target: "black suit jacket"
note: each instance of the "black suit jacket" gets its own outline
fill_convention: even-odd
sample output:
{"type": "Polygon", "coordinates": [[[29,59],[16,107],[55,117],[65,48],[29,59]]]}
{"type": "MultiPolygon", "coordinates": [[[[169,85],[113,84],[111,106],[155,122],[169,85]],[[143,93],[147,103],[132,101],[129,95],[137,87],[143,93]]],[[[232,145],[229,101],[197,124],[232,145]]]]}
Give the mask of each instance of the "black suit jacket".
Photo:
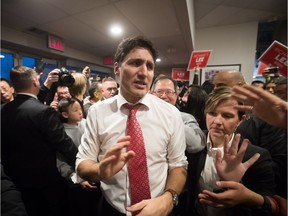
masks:
{"type": "Polygon", "coordinates": [[[237,128],[236,132],[241,134],[244,138],[248,139],[254,145],[264,148],[268,150],[272,158],[273,162],[273,169],[275,173],[275,179],[277,184],[276,193],[281,196],[287,198],[287,130],[282,128],[278,128],[273,126],[254,116],[251,116],[249,119],[241,123],[237,128]]]}
{"type": "MultiPolygon", "coordinates": [[[[249,144],[242,162],[249,160],[256,152],[260,153],[260,157],[246,172],[242,179],[242,184],[251,190],[257,193],[264,195],[274,195],[276,184],[275,186],[274,174],[272,166],[272,160],[269,152],[265,149],[249,144]]],[[[195,207],[195,203],[197,203],[197,195],[198,197],[197,188],[198,184],[201,173],[204,168],[207,152],[207,148],[204,148],[203,150],[197,153],[192,154],[186,153],[188,161],[188,172],[186,189],[188,193],[185,214],[183,215],[197,215],[195,207]]],[[[262,212],[255,208],[249,208],[242,206],[237,206],[232,208],[231,215],[241,215],[245,216],[254,215],[263,215],[262,212]]],[[[242,144],[242,138],[240,142],[242,144]]]]}
{"type": "Polygon", "coordinates": [[[18,188],[39,188],[56,185],[63,180],[58,171],[56,165],[56,152],[58,152],[66,158],[66,162],[72,166],[75,166],[76,155],[78,150],[71,139],[66,135],[63,125],[58,116],[57,112],[52,108],[43,104],[36,99],[30,96],[21,94],[16,96],[15,100],[2,106],[1,109],[1,143],[2,147],[1,156],[2,163],[7,173],[18,188]]]}
{"type": "Polygon", "coordinates": [[[23,202],[21,197],[21,193],[17,190],[14,184],[11,180],[5,173],[2,164],[1,165],[1,215],[4,216],[28,216],[23,202]]]}

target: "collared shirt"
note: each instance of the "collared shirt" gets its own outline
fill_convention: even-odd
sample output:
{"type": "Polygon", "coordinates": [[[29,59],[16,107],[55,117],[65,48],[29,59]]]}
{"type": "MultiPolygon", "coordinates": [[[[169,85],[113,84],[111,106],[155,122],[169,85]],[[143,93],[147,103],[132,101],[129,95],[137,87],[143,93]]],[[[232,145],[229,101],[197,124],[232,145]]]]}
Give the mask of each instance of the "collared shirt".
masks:
{"type": "MultiPolygon", "coordinates": [[[[185,154],[185,138],[183,122],[179,111],[172,105],[148,93],[138,102],[144,104],[137,111],[136,116],[141,127],[143,134],[146,151],[151,197],[156,197],[162,194],[164,190],[168,174],[168,170],[178,167],[187,167],[187,160],[185,154]]],[[[121,94],[95,104],[91,106],[86,121],[86,128],[79,147],[79,152],[77,156],[76,167],[83,160],[88,159],[101,161],[106,151],[116,144],[118,139],[125,136],[126,123],[129,111],[122,106],[127,102],[121,94]]],[[[123,213],[126,213],[125,207],[130,206],[129,181],[127,170],[127,164],[116,174],[107,180],[101,181],[101,188],[106,199],[114,208],[123,213]]]]}
{"type": "MultiPolygon", "coordinates": [[[[209,134],[208,132],[207,139],[207,152],[204,169],[202,170],[200,179],[199,180],[199,192],[200,192],[205,189],[208,190],[213,191],[213,189],[219,189],[216,185],[216,181],[219,181],[219,176],[218,176],[215,164],[217,151],[220,150],[222,158],[223,156],[224,147],[213,147],[210,138],[209,134]]],[[[210,207],[206,205],[201,205],[202,207],[201,209],[197,209],[201,212],[201,215],[207,215],[207,216],[211,215],[215,216],[219,215],[220,216],[224,216],[227,211],[227,209],[210,207]]],[[[234,133],[229,142],[230,146],[234,137],[234,133]]]]}

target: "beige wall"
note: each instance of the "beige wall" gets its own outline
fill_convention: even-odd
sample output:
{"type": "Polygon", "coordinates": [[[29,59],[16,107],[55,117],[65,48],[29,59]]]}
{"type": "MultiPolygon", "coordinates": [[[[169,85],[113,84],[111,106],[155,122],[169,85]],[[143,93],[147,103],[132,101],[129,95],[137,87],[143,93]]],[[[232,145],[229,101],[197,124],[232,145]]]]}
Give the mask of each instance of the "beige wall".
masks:
{"type": "Polygon", "coordinates": [[[255,55],[257,39],[258,23],[256,22],[252,22],[250,23],[246,23],[235,25],[216,27],[200,29],[196,29],[195,46],[195,50],[212,50],[208,65],[238,64],[241,64],[241,71],[244,75],[247,82],[251,82],[253,78],[253,71],[255,59],[255,55]]]}

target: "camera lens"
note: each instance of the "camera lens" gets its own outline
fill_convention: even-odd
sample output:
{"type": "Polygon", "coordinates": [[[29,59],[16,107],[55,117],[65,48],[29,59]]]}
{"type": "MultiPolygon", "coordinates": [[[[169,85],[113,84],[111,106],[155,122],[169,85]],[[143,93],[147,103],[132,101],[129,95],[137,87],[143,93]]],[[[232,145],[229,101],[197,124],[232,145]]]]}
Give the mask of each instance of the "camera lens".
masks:
{"type": "Polygon", "coordinates": [[[71,71],[70,73],[66,68],[62,67],[60,70],[59,77],[59,81],[58,81],[61,86],[65,86],[69,87],[73,85],[75,81],[74,77],[71,75],[71,71]]]}
{"type": "Polygon", "coordinates": [[[72,75],[70,74],[64,74],[61,76],[61,80],[64,85],[69,87],[73,85],[75,81],[72,75]]]}

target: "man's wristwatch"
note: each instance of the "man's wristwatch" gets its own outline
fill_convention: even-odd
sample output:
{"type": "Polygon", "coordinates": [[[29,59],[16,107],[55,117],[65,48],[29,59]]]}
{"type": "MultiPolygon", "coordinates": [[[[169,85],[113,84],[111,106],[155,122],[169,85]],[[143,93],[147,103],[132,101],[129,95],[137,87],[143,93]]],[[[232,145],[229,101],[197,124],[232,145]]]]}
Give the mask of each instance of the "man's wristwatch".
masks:
{"type": "Polygon", "coordinates": [[[173,205],[176,206],[178,205],[178,199],[179,195],[172,189],[167,189],[163,192],[166,193],[164,192],[169,192],[172,196],[173,205]]]}

